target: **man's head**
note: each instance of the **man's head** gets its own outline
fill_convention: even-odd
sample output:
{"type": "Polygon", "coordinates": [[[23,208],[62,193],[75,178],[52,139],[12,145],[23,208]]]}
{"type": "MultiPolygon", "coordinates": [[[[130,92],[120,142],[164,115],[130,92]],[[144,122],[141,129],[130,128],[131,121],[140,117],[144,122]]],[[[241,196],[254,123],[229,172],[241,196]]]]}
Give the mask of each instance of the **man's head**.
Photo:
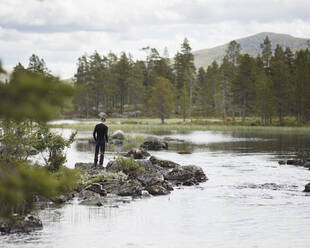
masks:
{"type": "Polygon", "coordinates": [[[101,121],[103,124],[106,120],[106,118],[105,117],[101,117],[101,121]]]}

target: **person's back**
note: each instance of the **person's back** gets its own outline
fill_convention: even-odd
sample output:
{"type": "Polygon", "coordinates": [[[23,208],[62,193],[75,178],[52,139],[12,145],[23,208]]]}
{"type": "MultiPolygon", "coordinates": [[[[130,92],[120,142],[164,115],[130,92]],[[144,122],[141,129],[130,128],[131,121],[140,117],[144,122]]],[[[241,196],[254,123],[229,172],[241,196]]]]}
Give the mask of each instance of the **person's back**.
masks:
{"type": "Polygon", "coordinates": [[[108,142],[108,128],[105,124],[101,123],[100,123],[96,125],[93,133],[94,139],[97,142],[103,143],[104,142],[108,142]]]}
{"type": "Polygon", "coordinates": [[[100,159],[99,163],[102,167],[103,164],[105,148],[105,145],[108,144],[108,127],[104,124],[105,120],[105,118],[101,118],[101,123],[97,124],[94,129],[93,134],[94,139],[96,142],[95,154],[94,163],[96,167],[98,161],[98,157],[99,151],[100,149],[100,159]]]}

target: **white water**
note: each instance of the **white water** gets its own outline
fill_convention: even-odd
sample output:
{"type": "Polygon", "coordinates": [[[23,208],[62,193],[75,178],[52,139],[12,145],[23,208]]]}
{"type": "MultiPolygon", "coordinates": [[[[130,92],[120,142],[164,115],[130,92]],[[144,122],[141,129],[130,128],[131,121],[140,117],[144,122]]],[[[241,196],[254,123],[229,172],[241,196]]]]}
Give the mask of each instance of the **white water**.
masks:
{"type": "MultiPolygon", "coordinates": [[[[136,200],[130,203],[120,203],[118,208],[108,206],[104,207],[92,207],[82,206],[74,202],[59,209],[49,209],[39,212],[44,224],[44,229],[30,234],[0,236],[0,247],[56,247],[92,248],[111,247],[156,247],[160,248],[221,247],[231,248],[236,247],[285,247],[304,248],[309,247],[310,215],[310,196],[303,192],[304,185],[310,180],[310,171],[304,168],[291,166],[279,166],[275,158],[275,151],[259,152],[254,150],[253,153],[233,152],[219,149],[213,150],[206,147],[188,155],[180,155],[172,151],[151,153],[161,158],[172,160],[183,165],[190,164],[201,166],[209,178],[207,182],[195,187],[183,187],[174,191],[169,195],[136,200]],[[272,182],[277,185],[265,185],[272,182]]],[[[196,142],[198,137],[211,143],[237,141],[233,137],[220,133],[202,132],[177,137],[196,142]]],[[[92,161],[93,156],[92,152],[77,152],[75,143],[69,152],[68,163],[69,168],[77,161],[92,161]]],[[[112,158],[112,154],[108,154],[105,163],[112,158]]]]}

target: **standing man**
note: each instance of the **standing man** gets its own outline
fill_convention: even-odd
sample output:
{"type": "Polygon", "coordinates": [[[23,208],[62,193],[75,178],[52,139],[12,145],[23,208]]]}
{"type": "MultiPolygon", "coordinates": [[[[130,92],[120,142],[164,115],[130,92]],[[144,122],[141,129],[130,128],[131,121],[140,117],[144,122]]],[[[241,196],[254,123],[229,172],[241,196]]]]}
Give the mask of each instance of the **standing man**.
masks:
{"type": "Polygon", "coordinates": [[[96,143],[94,165],[97,166],[98,160],[98,155],[100,149],[100,158],[99,165],[102,166],[103,164],[105,148],[105,145],[108,144],[108,127],[104,124],[106,120],[105,117],[101,117],[101,123],[97,124],[94,129],[93,134],[94,139],[96,143]]]}

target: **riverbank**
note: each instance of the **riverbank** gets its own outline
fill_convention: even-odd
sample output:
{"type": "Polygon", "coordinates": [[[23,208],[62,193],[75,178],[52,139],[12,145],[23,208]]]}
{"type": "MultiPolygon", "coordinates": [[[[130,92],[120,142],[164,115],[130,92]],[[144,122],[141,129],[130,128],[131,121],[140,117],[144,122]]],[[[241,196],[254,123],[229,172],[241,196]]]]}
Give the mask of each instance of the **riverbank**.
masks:
{"type": "MultiPolygon", "coordinates": [[[[263,126],[256,124],[249,119],[243,126],[242,121],[238,120],[234,122],[228,122],[224,123],[218,119],[194,119],[193,121],[187,120],[185,122],[181,119],[167,119],[165,124],[161,124],[160,119],[142,118],[108,118],[107,123],[110,132],[120,129],[126,132],[142,131],[148,133],[158,132],[159,134],[168,133],[172,131],[185,132],[196,130],[205,131],[203,130],[218,131],[242,131],[247,132],[251,131],[264,133],[267,132],[280,134],[281,133],[306,133],[310,131],[310,127],[306,126],[277,126],[276,124],[272,126],[263,126]]],[[[54,121],[49,124],[51,128],[68,128],[75,129],[79,131],[93,131],[95,123],[99,121],[95,119],[83,120],[66,120],[54,121]]]]}

